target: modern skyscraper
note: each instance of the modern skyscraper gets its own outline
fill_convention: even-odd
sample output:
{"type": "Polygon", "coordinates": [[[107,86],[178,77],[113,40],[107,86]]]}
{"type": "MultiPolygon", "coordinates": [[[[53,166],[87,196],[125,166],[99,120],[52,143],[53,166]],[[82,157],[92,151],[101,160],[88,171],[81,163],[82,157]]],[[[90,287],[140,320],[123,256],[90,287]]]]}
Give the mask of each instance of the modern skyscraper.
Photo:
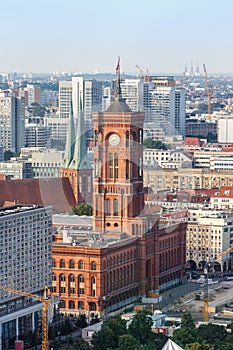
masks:
{"type": "Polygon", "coordinates": [[[122,96],[125,101],[132,111],[143,111],[143,107],[144,103],[143,101],[144,95],[144,79],[126,79],[121,82],[121,86],[122,96]]]}
{"type": "Polygon", "coordinates": [[[14,93],[10,91],[2,91],[0,94],[0,145],[3,146],[5,151],[20,152],[22,146],[24,148],[25,140],[25,122],[24,101],[24,97],[16,97],[14,93]]]}
{"type": "Polygon", "coordinates": [[[151,122],[155,123],[158,127],[163,129],[167,135],[180,134],[185,135],[185,89],[176,89],[175,85],[175,81],[172,76],[168,77],[159,76],[154,78],[148,83],[144,83],[147,85],[145,90],[144,99],[144,109],[146,113],[146,122],[151,122]]]}

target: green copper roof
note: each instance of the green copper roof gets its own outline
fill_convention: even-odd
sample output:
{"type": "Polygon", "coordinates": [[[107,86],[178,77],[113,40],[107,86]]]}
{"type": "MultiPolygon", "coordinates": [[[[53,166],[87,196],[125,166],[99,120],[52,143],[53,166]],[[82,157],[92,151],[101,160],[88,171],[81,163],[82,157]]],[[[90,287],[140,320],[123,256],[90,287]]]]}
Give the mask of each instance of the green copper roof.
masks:
{"type": "Polygon", "coordinates": [[[77,130],[75,146],[74,151],[73,158],[69,166],[69,168],[77,170],[88,169],[92,169],[92,167],[88,158],[87,157],[87,149],[86,138],[86,134],[84,126],[84,122],[83,117],[82,108],[80,108],[80,114],[78,120],[77,130]]]}
{"type": "Polygon", "coordinates": [[[71,100],[70,108],[70,112],[69,123],[67,131],[67,135],[66,140],[65,150],[63,162],[63,166],[64,168],[68,168],[73,158],[74,153],[75,139],[75,130],[73,112],[72,102],[71,100]]]}

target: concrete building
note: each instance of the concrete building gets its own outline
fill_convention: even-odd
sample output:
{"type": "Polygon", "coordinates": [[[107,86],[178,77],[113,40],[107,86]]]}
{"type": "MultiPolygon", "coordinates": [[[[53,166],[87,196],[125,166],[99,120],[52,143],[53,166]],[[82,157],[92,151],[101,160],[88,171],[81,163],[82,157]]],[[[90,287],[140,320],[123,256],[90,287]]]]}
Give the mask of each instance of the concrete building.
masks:
{"type": "MultiPolygon", "coordinates": [[[[8,287],[11,287],[11,279],[14,285],[14,288],[22,292],[27,292],[43,296],[44,286],[51,287],[52,278],[51,264],[52,260],[51,252],[52,236],[52,207],[46,207],[16,205],[11,207],[1,208],[0,213],[1,245],[1,251],[0,260],[1,264],[0,285],[8,287]]],[[[32,332],[40,328],[41,322],[41,312],[42,304],[38,300],[27,298],[0,290],[0,349],[7,350],[13,345],[15,340],[32,332]]]]}
{"type": "Polygon", "coordinates": [[[3,146],[5,151],[20,152],[21,147],[23,147],[25,143],[25,131],[24,108],[24,97],[16,97],[14,93],[9,91],[2,91],[0,94],[0,145],[3,146]]]}
{"type": "Polygon", "coordinates": [[[186,258],[189,265],[193,268],[203,269],[206,263],[210,263],[212,268],[216,271],[225,271],[231,269],[233,260],[233,257],[230,252],[220,255],[231,246],[233,245],[233,238],[232,234],[233,228],[233,213],[216,210],[205,209],[189,209],[189,213],[186,238],[186,258]]]}
{"type": "Polygon", "coordinates": [[[188,119],[186,123],[186,135],[190,137],[196,137],[207,138],[208,134],[211,134],[215,136],[217,135],[217,122],[213,121],[206,120],[198,120],[188,119]]]}
{"type": "Polygon", "coordinates": [[[233,210],[233,187],[231,186],[223,186],[219,188],[218,188],[214,194],[212,196],[210,202],[210,206],[212,209],[219,210],[233,210]]]}
{"type": "Polygon", "coordinates": [[[32,176],[32,166],[30,161],[16,158],[13,158],[9,161],[3,162],[5,161],[0,162],[0,174],[4,175],[4,178],[19,179],[27,178],[31,178],[32,176]]]}
{"type": "Polygon", "coordinates": [[[147,89],[145,89],[144,100],[144,109],[146,112],[146,122],[151,122],[156,123],[157,128],[162,128],[167,135],[181,134],[184,138],[185,134],[185,89],[175,89],[175,81],[173,77],[160,77],[155,77],[151,79],[150,83],[144,83],[147,85],[147,89]]]}
{"type": "Polygon", "coordinates": [[[213,170],[202,168],[204,169],[184,169],[186,168],[178,169],[155,169],[148,167],[144,169],[144,186],[150,188],[154,192],[162,190],[168,190],[175,189],[179,190],[186,189],[205,189],[218,188],[222,186],[233,186],[233,170],[213,170]]]}
{"type": "Polygon", "coordinates": [[[51,135],[51,140],[54,140],[62,142],[65,146],[67,130],[68,128],[69,118],[65,118],[55,117],[50,116],[48,117],[44,117],[44,126],[50,129],[51,135]]]}
{"type": "Polygon", "coordinates": [[[54,149],[49,149],[51,150],[46,150],[37,152],[33,152],[28,160],[30,163],[31,161],[31,167],[32,177],[37,178],[58,178],[60,175],[60,168],[62,164],[64,153],[63,151],[58,151],[54,149]]]}
{"type": "Polygon", "coordinates": [[[177,168],[192,168],[192,159],[189,155],[184,152],[180,151],[163,150],[153,149],[144,149],[143,154],[143,162],[144,166],[149,167],[153,167],[172,168],[176,169],[177,168]]]}
{"type": "Polygon", "coordinates": [[[138,78],[136,79],[126,79],[121,82],[121,86],[122,96],[132,111],[140,111],[144,110],[144,106],[143,108],[144,102],[144,79],[138,78]]]}
{"type": "Polygon", "coordinates": [[[51,144],[51,132],[50,128],[40,125],[32,125],[28,124],[25,130],[25,146],[28,147],[47,147],[49,148],[51,144]]]}
{"type": "Polygon", "coordinates": [[[221,143],[226,144],[233,143],[233,118],[231,114],[230,116],[226,116],[218,120],[218,142],[221,143]]]}

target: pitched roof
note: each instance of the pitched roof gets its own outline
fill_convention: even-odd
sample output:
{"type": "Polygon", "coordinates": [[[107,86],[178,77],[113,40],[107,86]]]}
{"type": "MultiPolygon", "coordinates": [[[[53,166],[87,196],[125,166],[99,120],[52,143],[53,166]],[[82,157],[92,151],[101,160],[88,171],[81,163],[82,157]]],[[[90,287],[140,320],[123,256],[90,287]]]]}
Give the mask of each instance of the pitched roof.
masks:
{"type": "Polygon", "coordinates": [[[106,111],[107,112],[119,113],[126,112],[131,112],[131,110],[127,104],[122,100],[121,101],[115,100],[109,107],[106,111]]]}
{"type": "Polygon", "coordinates": [[[173,341],[170,339],[166,342],[166,343],[162,349],[163,350],[183,350],[183,348],[182,348],[173,341]]]}
{"type": "Polygon", "coordinates": [[[31,204],[47,206],[53,206],[54,212],[65,212],[67,211],[76,204],[75,198],[71,187],[68,178],[52,178],[50,179],[28,179],[10,180],[6,181],[2,180],[0,182],[0,206],[3,206],[5,202],[13,202],[23,204],[31,204]]]}
{"type": "Polygon", "coordinates": [[[233,198],[233,187],[231,186],[221,186],[219,190],[215,190],[215,193],[211,196],[214,197],[220,197],[220,198],[222,197],[233,198]]]}
{"type": "Polygon", "coordinates": [[[186,137],[184,141],[184,145],[187,146],[195,146],[200,147],[200,140],[198,138],[194,137],[186,137]]]}

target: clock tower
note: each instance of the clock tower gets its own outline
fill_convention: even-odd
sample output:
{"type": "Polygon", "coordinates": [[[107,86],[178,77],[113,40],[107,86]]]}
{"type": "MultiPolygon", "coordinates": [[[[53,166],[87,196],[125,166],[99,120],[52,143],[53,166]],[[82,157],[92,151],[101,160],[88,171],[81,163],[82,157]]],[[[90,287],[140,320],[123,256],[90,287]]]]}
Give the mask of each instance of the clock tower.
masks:
{"type": "Polygon", "coordinates": [[[118,79],[118,88],[117,95],[114,101],[105,112],[97,112],[93,113],[94,128],[94,186],[93,209],[93,225],[94,230],[102,233],[114,231],[129,234],[139,235],[146,230],[145,224],[143,219],[139,219],[144,207],[143,178],[143,132],[144,112],[132,112],[121,96],[120,82],[118,79]]]}

